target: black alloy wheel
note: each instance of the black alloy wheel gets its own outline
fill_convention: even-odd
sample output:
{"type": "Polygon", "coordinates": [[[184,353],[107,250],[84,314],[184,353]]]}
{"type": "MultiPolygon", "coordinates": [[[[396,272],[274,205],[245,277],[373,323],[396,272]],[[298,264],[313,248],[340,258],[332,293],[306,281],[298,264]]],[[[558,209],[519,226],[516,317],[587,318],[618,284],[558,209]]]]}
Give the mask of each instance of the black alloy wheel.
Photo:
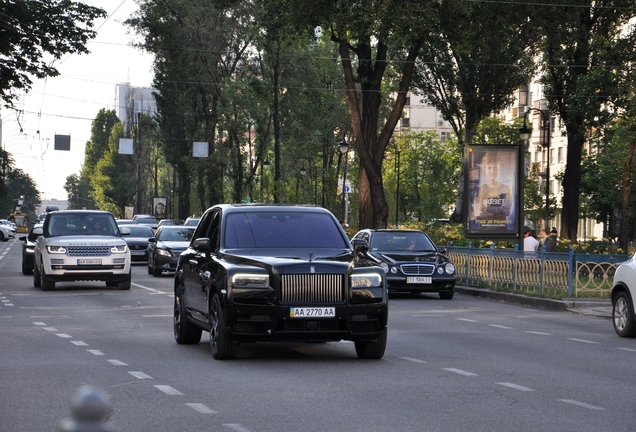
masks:
{"type": "Polygon", "coordinates": [[[198,344],[201,338],[202,333],[202,329],[198,327],[189,321],[186,316],[182,293],[182,288],[181,284],[175,288],[174,305],[174,310],[173,325],[175,341],[179,344],[198,344]]]}
{"type": "Polygon", "coordinates": [[[209,314],[210,324],[210,341],[213,358],[220,360],[228,360],[236,358],[240,349],[240,344],[235,342],[231,341],[226,332],[223,314],[221,310],[220,302],[218,294],[214,294],[210,304],[210,310],[209,314]]]}

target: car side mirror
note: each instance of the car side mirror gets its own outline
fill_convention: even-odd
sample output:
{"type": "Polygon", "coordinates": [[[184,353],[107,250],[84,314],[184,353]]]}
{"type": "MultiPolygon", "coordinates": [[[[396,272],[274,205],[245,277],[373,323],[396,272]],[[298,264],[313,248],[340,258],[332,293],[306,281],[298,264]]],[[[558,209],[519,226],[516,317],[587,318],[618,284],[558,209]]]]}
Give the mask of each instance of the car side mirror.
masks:
{"type": "Polygon", "coordinates": [[[150,243],[156,243],[157,241],[155,237],[151,237],[153,238],[149,238],[148,241],[150,243]]]}
{"type": "Polygon", "coordinates": [[[33,234],[38,236],[43,235],[43,229],[42,227],[38,227],[33,229],[33,234]]]}
{"type": "Polygon", "coordinates": [[[352,243],[354,250],[355,254],[361,253],[365,253],[369,250],[369,246],[367,241],[366,240],[358,239],[353,239],[351,243],[352,243]]]}
{"type": "Polygon", "coordinates": [[[121,227],[120,230],[121,234],[124,235],[130,235],[131,232],[129,228],[125,227],[121,227]]]}
{"type": "Polygon", "coordinates": [[[21,236],[17,239],[24,242],[28,241],[27,240],[27,237],[25,236],[21,236]]]}
{"type": "Polygon", "coordinates": [[[446,248],[439,248],[438,250],[440,254],[447,255],[448,251],[446,248]]]}
{"type": "Polygon", "coordinates": [[[192,243],[192,247],[196,250],[202,252],[204,252],[208,257],[210,254],[210,239],[206,238],[198,238],[192,243]]]}

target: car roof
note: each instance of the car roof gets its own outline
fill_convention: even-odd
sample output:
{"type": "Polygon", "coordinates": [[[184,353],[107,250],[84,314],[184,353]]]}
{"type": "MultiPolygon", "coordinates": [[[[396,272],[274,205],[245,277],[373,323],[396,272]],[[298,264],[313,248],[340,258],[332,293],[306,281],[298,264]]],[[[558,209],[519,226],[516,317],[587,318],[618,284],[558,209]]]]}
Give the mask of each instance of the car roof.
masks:
{"type": "Polygon", "coordinates": [[[101,215],[112,215],[112,213],[107,211],[95,210],[58,210],[60,211],[51,212],[51,214],[59,215],[60,214],[81,214],[88,215],[92,214],[101,215]]]}
{"type": "Polygon", "coordinates": [[[249,203],[251,204],[219,204],[205,211],[208,211],[214,208],[220,208],[225,213],[257,212],[262,211],[272,212],[275,211],[302,212],[311,212],[331,214],[331,212],[323,207],[312,205],[305,205],[275,204],[249,203]]]}

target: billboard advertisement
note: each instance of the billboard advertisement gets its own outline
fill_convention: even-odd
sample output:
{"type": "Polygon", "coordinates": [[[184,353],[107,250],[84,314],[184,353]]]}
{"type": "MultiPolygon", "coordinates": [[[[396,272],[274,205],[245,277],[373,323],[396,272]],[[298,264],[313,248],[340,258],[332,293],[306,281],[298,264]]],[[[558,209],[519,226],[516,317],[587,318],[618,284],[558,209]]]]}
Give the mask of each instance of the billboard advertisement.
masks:
{"type": "Polygon", "coordinates": [[[466,237],[504,239],[517,240],[522,229],[521,224],[523,217],[523,166],[522,147],[517,145],[469,145],[466,149],[464,160],[465,166],[465,190],[467,217],[465,233],[466,237]]]}
{"type": "Polygon", "coordinates": [[[167,218],[167,213],[166,198],[154,198],[153,202],[154,214],[155,218],[159,219],[163,219],[167,218]]]}

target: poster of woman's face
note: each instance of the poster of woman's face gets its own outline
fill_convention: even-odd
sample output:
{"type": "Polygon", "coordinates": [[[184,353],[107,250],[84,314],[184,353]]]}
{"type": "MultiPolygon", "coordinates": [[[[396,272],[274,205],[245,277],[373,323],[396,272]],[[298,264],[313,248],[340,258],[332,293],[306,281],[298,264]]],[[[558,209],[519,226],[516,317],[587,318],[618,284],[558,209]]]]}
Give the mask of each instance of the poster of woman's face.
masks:
{"type": "Polygon", "coordinates": [[[519,148],[515,146],[492,145],[468,146],[467,169],[468,185],[467,192],[468,196],[467,215],[468,220],[466,234],[503,235],[513,235],[518,232],[517,217],[517,205],[519,185],[518,168],[519,148]]]}
{"type": "Polygon", "coordinates": [[[166,210],[167,210],[166,205],[166,198],[154,198],[154,216],[158,219],[164,219],[167,217],[166,210]]]}

